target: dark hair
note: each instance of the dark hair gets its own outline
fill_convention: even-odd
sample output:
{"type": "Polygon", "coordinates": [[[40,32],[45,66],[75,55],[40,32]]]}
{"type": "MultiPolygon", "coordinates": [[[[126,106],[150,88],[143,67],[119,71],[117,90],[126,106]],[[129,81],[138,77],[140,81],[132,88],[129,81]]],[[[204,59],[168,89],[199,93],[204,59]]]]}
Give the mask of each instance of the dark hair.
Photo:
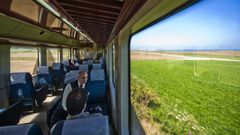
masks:
{"type": "Polygon", "coordinates": [[[67,97],[66,102],[66,107],[68,114],[73,115],[75,115],[81,113],[83,110],[87,101],[88,96],[86,90],[82,88],[77,88],[79,87],[75,88],[71,91],[67,97]]]}

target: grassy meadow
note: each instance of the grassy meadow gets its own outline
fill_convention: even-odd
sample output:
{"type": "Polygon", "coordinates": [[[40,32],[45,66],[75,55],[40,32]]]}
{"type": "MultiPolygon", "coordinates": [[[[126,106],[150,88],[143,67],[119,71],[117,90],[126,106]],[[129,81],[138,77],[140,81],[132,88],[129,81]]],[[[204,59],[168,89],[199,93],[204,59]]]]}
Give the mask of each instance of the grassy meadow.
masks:
{"type": "Polygon", "coordinates": [[[151,134],[178,134],[185,135],[189,134],[224,135],[235,135],[240,134],[240,62],[224,61],[208,61],[200,60],[202,61],[184,60],[131,60],[131,101],[140,119],[146,121],[155,128],[156,132],[151,134]]]}

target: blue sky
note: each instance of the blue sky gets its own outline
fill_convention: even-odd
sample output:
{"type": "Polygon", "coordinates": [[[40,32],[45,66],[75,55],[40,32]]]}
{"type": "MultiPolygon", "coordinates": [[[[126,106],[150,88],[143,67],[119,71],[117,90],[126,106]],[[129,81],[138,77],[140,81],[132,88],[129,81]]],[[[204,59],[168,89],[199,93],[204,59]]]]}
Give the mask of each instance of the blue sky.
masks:
{"type": "Polygon", "coordinates": [[[200,49],[240,49],[240,0],[201,0],[201,1],[181,11],[174,15],[169,17],[146,29],[134,35],[131,40],[131,50],[177,50],[200,49]]]}

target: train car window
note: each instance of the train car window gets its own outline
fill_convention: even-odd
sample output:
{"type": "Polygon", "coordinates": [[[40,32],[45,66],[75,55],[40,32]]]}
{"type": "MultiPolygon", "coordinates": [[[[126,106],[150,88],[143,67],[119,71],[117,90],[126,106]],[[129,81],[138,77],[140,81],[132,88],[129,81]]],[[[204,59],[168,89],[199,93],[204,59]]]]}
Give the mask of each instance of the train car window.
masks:
{"type": "Polygon", "coordinates": [[[35,3],[31,0],[12,0],[10,10],[16,13],[26,17],[37,22],[38,22],[39,12],[40,7],[35,3]]]}
{"type": "Polygon", "coordinates": [[[130,99],[134,110],[135,111],[146,134],[215,134],[240,134],[240,92],[240,29],[240,1],[236,0],[207,0],[205,1],[200,1],[158,22],[144,30],[133,35],[130,44],[130,51],[131,62],[130,60],[131,95],[130,99]]]}
{"type": "Polygon", "coordinates": [[[113,43],[112,50],[112,80],[114,85],[115,85],[116,75],[115,71],[117,70],[115,70],[116,66],[115,64],[116,64],[115,60],[116,62],[115,58],[116,60],[116,53],[115,46],[113,43]]]}
{"type": "Polygon", "coordinates": [[[18,47],[15,46],[11,47],[11,72],[28,72],[32,74],[36,74],[37,73],[38,61],[38,50],[37,48],[29,47],[18,47]]]}
{"type": "Polygon", "coordinates": [[[63,53],[63,60],[67,60],[70,59],[70,49],[66,48],[64,48],[62,49],[63,53]]]}
{"type": "Polygon", "coordinates": [[[47,64],[48,66],[52,66],[52,63],[56,62],[60,62],[60,56],[59,49],[55,48],[48,48],[47,51],[47,64]]]}

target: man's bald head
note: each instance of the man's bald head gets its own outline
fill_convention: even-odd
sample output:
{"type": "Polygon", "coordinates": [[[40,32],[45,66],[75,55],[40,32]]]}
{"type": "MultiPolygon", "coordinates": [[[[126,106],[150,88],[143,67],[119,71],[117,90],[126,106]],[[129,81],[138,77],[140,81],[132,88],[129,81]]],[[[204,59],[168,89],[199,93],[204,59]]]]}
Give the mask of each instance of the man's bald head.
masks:
{"type": "Polygon", "coordinates": [[[80,71],[79,73],[78,80],[80,84],[81,85],[85,84],[87,82],[88,76],[87,72],[85,71],[80,71]]]}

